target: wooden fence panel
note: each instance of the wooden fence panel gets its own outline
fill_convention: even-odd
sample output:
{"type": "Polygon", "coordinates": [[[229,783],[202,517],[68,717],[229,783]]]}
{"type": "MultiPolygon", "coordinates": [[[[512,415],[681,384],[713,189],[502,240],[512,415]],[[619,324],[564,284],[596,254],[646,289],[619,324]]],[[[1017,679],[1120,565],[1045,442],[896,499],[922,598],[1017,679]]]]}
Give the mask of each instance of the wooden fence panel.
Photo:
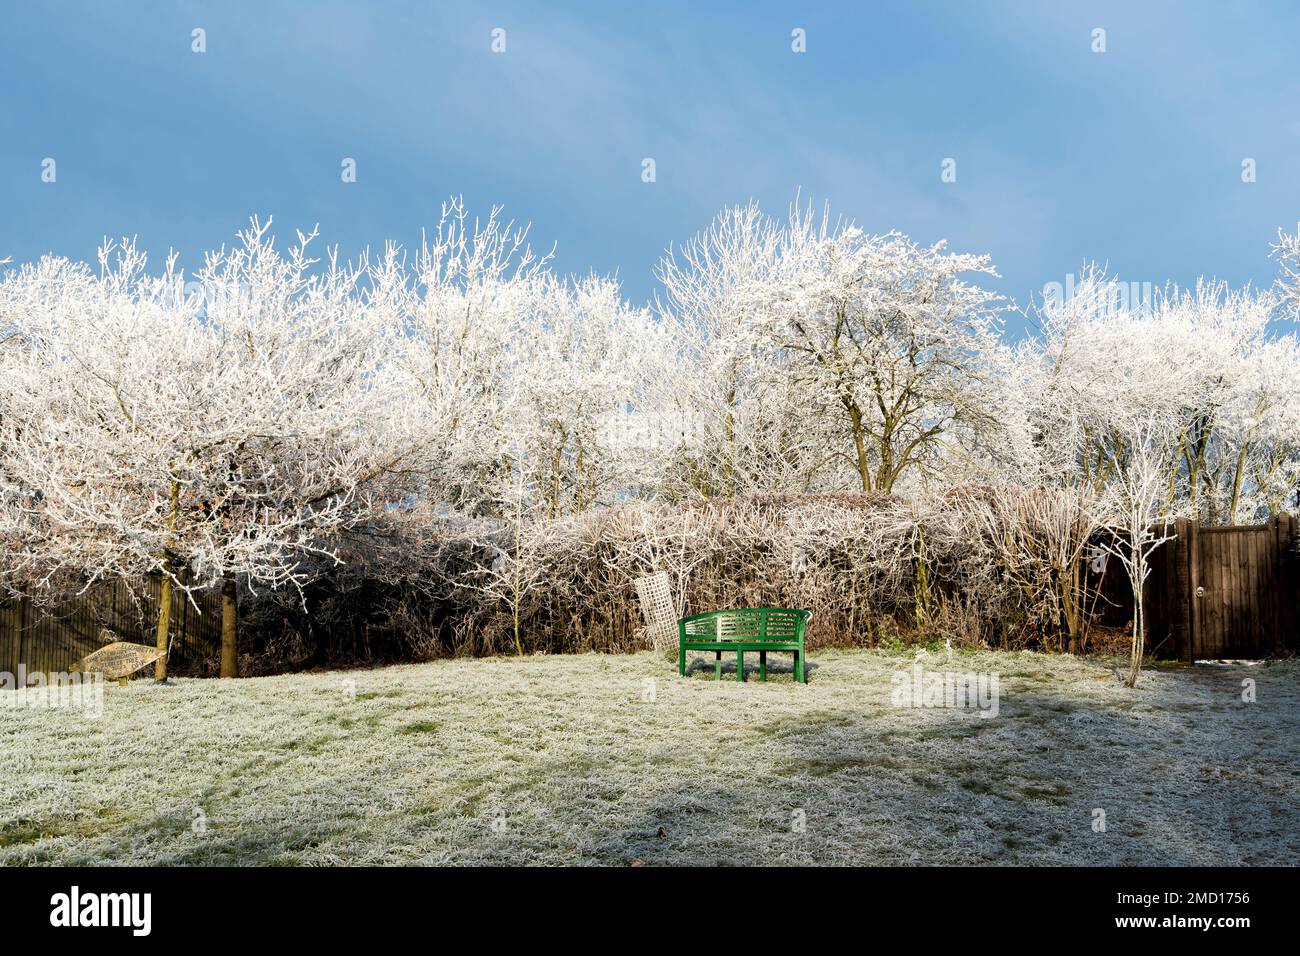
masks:
{"type": "Polygon", "coordinates": [[[1277,622],[1274,633],[1276,650],[1300,651],[1299,621],[1296,595],[1300,588],[1300,564],[1294,543],[1297,536],[1295,516],[1283,513],[1275,519],[1275,559],[1277,563],[1274,579],[1281,594],[1275,607],[1277,622]]]}
{"type": "MultiPolygon", "coordinates": [[[[52,607],[40,607],[28,600],[0,602],[0,667],[14,674],[21,663],[29,673],[66,671],[78,660],[112,640],[154,645],[160,581],[156,576],[144,579],[104,581],[82,594],[71,596],[52,607]]],[[[193,603],[179,590],[173,592],[171,640],[171,658],[177,662],[202,662],[214,655],[219,645],[220,623],[220,596],[217,590],[194,592],[193,603]]]]}

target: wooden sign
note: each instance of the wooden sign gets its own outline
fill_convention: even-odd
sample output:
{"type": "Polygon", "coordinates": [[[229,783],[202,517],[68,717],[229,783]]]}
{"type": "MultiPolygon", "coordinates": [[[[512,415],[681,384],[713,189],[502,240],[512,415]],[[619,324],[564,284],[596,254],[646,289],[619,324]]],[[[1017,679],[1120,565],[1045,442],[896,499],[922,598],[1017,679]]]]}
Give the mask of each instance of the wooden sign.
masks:
{"type": "Polygon", "coordinates": [[[73,667],[73,671],[88,672],[100,672],[110,679],[124,678],[155,661],[161,656],[156,647],[119,641],[110,644],[93,652],[80,660],[73,667]]]}

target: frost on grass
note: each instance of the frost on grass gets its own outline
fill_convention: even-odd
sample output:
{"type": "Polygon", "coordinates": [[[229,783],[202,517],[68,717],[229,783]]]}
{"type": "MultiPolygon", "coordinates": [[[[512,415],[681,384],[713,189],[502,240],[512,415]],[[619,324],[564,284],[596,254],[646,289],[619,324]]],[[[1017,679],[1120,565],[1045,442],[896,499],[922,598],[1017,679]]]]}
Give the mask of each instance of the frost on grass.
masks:
{"type": "Polygon", "coordinates": [[[1002,680],[999,715],[890,706],[891,675],[912,665],[910,654],[828,650],[818,655],[807,687],[774,673],[767,684],[711,681],[711,667],[684,681],[652,654],[449,661],[384,669],[216,682],[184,680],[164,689],[143,681],[109,687],[101,721],[72,712],[0,710],[0,863],[295,864],[363,863],[672,864],[1300,864],[1300,664],[1289,662],[1238,668],[1149,670],[1130,691],[1104,662],[1022,653],[978,653],[925,659],[927,669],[997,672],[1002,680]],[[1245,677],[1255,679],[1257,702],[1241,701],[1245,677]],[[1094,832],[1096,809],[1105,810],[1106,832],[1094,832]]]}

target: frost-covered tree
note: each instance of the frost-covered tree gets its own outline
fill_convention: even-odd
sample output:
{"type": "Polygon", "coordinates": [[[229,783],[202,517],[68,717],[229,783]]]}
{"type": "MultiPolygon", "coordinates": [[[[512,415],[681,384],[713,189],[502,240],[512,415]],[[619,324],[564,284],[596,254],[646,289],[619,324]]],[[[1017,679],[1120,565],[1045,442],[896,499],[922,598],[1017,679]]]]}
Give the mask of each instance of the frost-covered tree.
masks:
{"type": "Polygon", "coordinates": [[[757,292],[767,335],[788,357],[790,374],[808,393],[839,443],[864,491],[891,492],[909,472],[934,473],[944,458],[943,449],[959,441],[979,441],[997,430],[999,423],[988,414],[987,396],[1004,361],[998,296],[963,278],[972,274],[996,275],[987,256],[949,254],[942,242],[924,248],[899,233],[869,235],[848,221],[831,222],[828,210],[818,220],[810,207],[793,206],[786,226],[774,284],[757,292]]]}
{"type": "Polygon", "coordinates": [[[677,346],[669,356],[674,363],[664,382],[662,412],[675,439],[663,486],[670,495],[731,496],[755,492],[815,487],[832,462],[817,423],[806,414],[810,406],[806,392],[792,381],[784,358],[763,335],[766,297],[774,293],[784,240],[783,229],[752,203],[721,211],[708,228],[662,258],[657,270],[663,293],[657,305],[663,325],[677,346]]]}
{"type": "Polygon", "coordinates": [[[520,453],[533,463],[538,482],[532,494],[539,510],[546,518],[581,512],[599,504],[610,503],[650,484],[654,435],[649,433],[659,396],[648,386],[661,374],[664,339],[646,311],[631,308],[621,300],[619,286],[613,280],[591,277],[570,283],[550,278],[542,287],[532,323],[510,344],[516,355],[505,384],[513,399],[506,429],[519,441],[520,453]]]}
{"type": "MultiPolygon", "coordinates": [[[[189,291],[172,258],[161,276],[151,276],[132,241],[100,249],[101,274],[52,258],[8,278],[0,289],[0,309],[23,343],[6,354],[0,407],[5,407],[4,470],[24,491],[21,522],[30,530],[28,562],[47,582],[57,570],[75,571],[85,583],[111,575],[161,574],[156,678],[165,679],[173,588],[189,591],[222,582],[229,593],[236,579],[271,587],[302,584],[305,557],[330,555],[338,532],[361,515],[368,483],[395,466],[411,441],[407,415],[382,383],[384,342],[391,339],[356,288],[362,272],[334,262],[314,274],[305,236],[284,256],[276,252],[264,226],[255,222],[233,250],[212,253],[189,291]]],[[[235,629],[233,601],[226,602],[222,674],[233,674],[235,629]]]]}
{"type": "Polygon", "coordinates": [[[426,495],[466,514],[506,516],[515,512],[522,488],[526,512],[550,518],[609,502],[651,482],[649,468],[654,382],[669,344],[645,311],[624,303],[616,281],[592,276],[571,282],[549,272],[549,256],[536,256],[527,244],[527,230],[502,219],[499,207],[484,220],[471,220],[460,200],[446,204],[434,240],[425,242],[416,260],[415,280],[406,309],[411,342],[403,346],[404,359],[417,392],[411,400],[424,410],[430,432],[426,495]]]}
{"type": "Polygon", "coordinates": [[[1276,290],[1291,316],[1300,319],[1300,229],[1295,233],[1287,233],[1279,228],[1277,235],[1277,242],[1272,245],[1271,254],[1278,264],[1278,273],[1275,283],[1276,290]]]}
{"type": "Polygon", "coordinates": [[[204,475],[209,489],[206,511],[218,529],[209,552],[201,548],[186,557],[200,576],[209,555],[219,563],[227,602],[223,617],[223,676],[233,676],[235,629],[233,595],[237,578],[257,586],[298,587],[308,578],[309,556],[334,559],[338,535],[407,491],[406,469],[416,460],[426,438],[425,424],[404,401],[404,370],[391,359],[405,339],[399,311],[405,280],[392,255],[376,264],[341,265],[333,254],[323,271],[305,254],[313,236],[302,236],[284,257],[276,253],[265,226],[255,222],[233,250],[210,254],[197,277],[203,305],[203,323],[216,354],[210,356],[219,371],[209,402],[227,424],[210,456],[216,465],[204,475]]]}
{"type": "Polygon", "coordinates": [[[511,364],[518,358],[511,346],[518,342],[546,278],[547,256],[537,256],[527,242],[528,230],[502,218],[500,208],[493,208],[486,221],[472,220],[461,200],[444,203],[440,221],[432,237],[426,238],[415,258],[411,286],[404,306],[410,344],[400,355],[416,390],[408,399],[417,404],[430,432],[429,457],[423,464],[424,496],[455,511],[476,514],[492,513],[495,501],[509,497],[502,490],[514,487],[507,450],[502,442],[511,398],[501,389],[511,364]]]}
{"type": "Polygon", "coordinates": [[[1165,496],[1173,454],[1174,439],[1170,421],[1164,420],[1158,412],[1139,412],[1129,415],[1115,426],[1123,434],[1123,441],[1109,446],[1111,479],[1103,512],[1114,535],[1103,538],[1105,548],[1121,562],[1129,581],[1134,607],[1131,641],[1130,666],[1126,683],[1133,688],[1140,672],[1145,650],[1146,628],[1144,588],[1151,571],[1150,558],[1158,548],[1174,536],[1165,496]]]}
{"type": "Polygon", "coordinates": [[[1192,290],[1165,289],[1143,308],[1117,301],[1115,283],[1099,268],[1088,266],[1069,299],[1052,303],[1040,313],[1042,335],[1021,346],[1018,367],[1042,479],[1065,484],[1084,483],[1100,496],[1115,477],[1113,464],[1124,459],[1130,432],[1124,424],[1135,411],[1156,413],[1172,431],[1165,508],[1181,507],[1205,521],[1221,523],[1244,520],[1281,502],[1278,485],[1295,453],[1288,436],[1275,428],[1293,414],[1296,342],[1294,336],[1274,336],[1268,327],[1278,302],[1272,294],[1229,289],[1222,283],[1200,281],[1192,290]]]}
{"type": "Polygon", "coordinates": [[[144,276],[144,259],[128,243],[110,265],[113,247],[107,244],[100,252],[102,272],[98,277],[84,265],[50,257],[20,269],[0,283],[0,315],[9,332],[0,382],[5,476],[16,493],[6,515],[13,537],[22,543],[9,572],[41,588],[65,572],[84,573],[88,580],[162,567],[166,559],[173,481],[145,464],[157,446],[152,438],[175,428],[157,409],[163,392],[180,377],[171,373],[164,384],[154,367],[165,363],[181,374],[192,372],[190,356],[197,354],[198,324],[180,315],[173,289],[180,280],[171,262],[162,279],[144,276]],[[151,404],[140,408],[126,382],[137,377],[151,404]]]}
{"type": "Polygon", "coordinates": [[[964,279],[971,273],[994,274],[987,257],[949,254],[942,243],[925,248],[897,233],[875,236],[795,203],[784,223],[767,219],[754,204],[724,211],[709,229],[660,266],[670,315],[699,338],[698,352],[709,356],[700,407],[709,409],[721,460],[731,474],[745,458],[780,475],[789,488],[789,470],[811,475],[842,475],[863,491],[892,491],[905,475],[935,473],[956,443],[982,440],[999,424],[987,411],[1000,367],[1005,364],[997,296],[964,279]],[[755,435],[777,444],[779,454],[769,454],[755,435]]]}

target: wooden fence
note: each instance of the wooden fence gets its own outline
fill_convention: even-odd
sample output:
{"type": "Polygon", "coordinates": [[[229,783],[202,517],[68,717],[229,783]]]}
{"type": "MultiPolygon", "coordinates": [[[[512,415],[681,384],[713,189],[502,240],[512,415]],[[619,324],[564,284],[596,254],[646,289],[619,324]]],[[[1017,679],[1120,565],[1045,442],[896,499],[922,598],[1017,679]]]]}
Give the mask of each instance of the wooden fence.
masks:
{"type": "MultiPolygon", "coordinates": [[[[1300,595],[1300,556],[1296,547],[1297,522],[1292,515],[1282,514],[1262,525],[1215,527],[1180,518],[1173,527],[1174,537],[1154,553],[1144,596],[1148,620],[1148,649],[1154,656],[1191,661],[1203,659],[1246,659],[1300,652],[1300,635],[1297,630],[1300,595]]],[[[1108,624],[1132,619],[1132,602],[1128,582],[1118,561],[1110,560],[1100,588],[1108,624]]]]}
{"type": "MultiPolygon", "coordinates": [[[[26,600],[0,602],[0,671],[16,673],[21,662],[28,672],[67,671],[76,661],[108,642],[102,631],[111,631],[111,639],[151,645],[156,644],[156,621],[161,578],[156,576],[141,579],[106,581],[51,608],[26,600]]],[[[171,659],[179,663],[200,663],[215,654],[220,640],[220,593],[214,590],[194,593],[195,608],[180,591],[173,591],[171,659]]]]}

